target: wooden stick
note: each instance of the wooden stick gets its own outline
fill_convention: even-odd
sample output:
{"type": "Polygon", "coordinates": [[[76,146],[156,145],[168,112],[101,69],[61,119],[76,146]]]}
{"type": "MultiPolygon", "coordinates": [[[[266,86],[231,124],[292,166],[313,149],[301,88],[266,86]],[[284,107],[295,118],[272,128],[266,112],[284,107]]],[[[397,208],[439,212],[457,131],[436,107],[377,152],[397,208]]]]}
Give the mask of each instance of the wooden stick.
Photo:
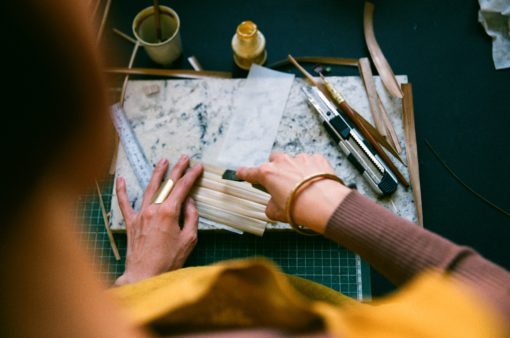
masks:
{"type": "Polygon", "coordinates": [[[164,69],[142,68],[132,68],[114,67],[105,69],[105,73],[120,74],[139,75],[162,76],[167,77],[190,78],[231,78],[232,76],[231,72],[209,71],[178,70],[174,69],[164,69]]]}
{"type": "Polygon", "coordinates": [[[260,236],[262,236],[266,227],[267,223],[259,220],[241,215],[214,207],[200,202],[195,202],[201,216],[209,219],[213,221],[225,224],[234,228],[260,236]]]}
{"type": "MultiPolygon", "coordinates": [[[[129,80],[129,75],[126,75],[124,79],[120,99],[120,105],[123,106],[126,91],[128,82],[129,80]]],[[[134,46],[130,59],[128,66],[128,69],[131,69],[138,50],[140,45],[141,44],[138,40],[134,46]]]]}
{"type": "Polygon", "coordinates": [[[134,38],[133,38],[127,34],[121,31],[116,28],[112,28],[113,32],[126,40],[134,44],[138,43],[136,42],[138,41],[134,38]]]}
{"type": "MultiPolygon", "coordinates": [[[[400,142],[396,134],[396,132],[390,120],[386,110],[379,95],[377,95],[377,100],[379,108],[382,114],[381,115],[387,131],[388,131],[389,135],[390,136],[388,140],[393,146],[399,154],[403,151],[400,145],[400,142]]],[[[401,159],[400,161],[405,165],[406,165],[401,159]]]]}
{"type": "Polygon", "coordinates": [[[159,0],[153,0],[153,4],[155,20],[156,35],[159,42],[163,41],[162,40],[161,21],[160,17],[160,13],[159,0]]]}
{"type": "Polygon", "coordinates": [[[102,35],[105,25],[110,9],[111,5],[111,0],[105,0],[107,1],[105,7],[98,32],[96,39],[96,44],[100,44],[99,43],[102,37],[102,35]]]}
{"type": "Polygon", "coordinates": [[[263,197],[259,195],[254,191],[253,192],[249,192],[236,186],[225,184],[212,180],[202,177],[198,183],[202,187],[203,187],[223,193],[231,195],[236,197],[248,199],[254,202],[261,204],[265,204],[269,201],[269,197],[263,197]]]}
{"type": "Polygon", "coordinates": [[[223,203],[224,202],[230,204],[234,204],[244,207],[242,208],[258,211],[264,213],[267,205],[267,203],[264,204],[255,202],[250,200],[222,193],[215,190],[200,186],[196,186],[192,192],[193,195],[206,197],[211,198],[223,203]]]}
{"type": "Polygon", "coordinates": [[[187,60],[195,71],[202,71],[203,69],[202,65],[200,63],[196,57],[194,56],[189,56],[187,60]]]}
{"type": "Polygon", "coordinates": [[[236,203],[232,203],[228,205],[226,205],[220,201],[216,199],[206,196],[203,194],[196,193],[192,193],[191,196],[195,201],[224,210],[231,212],[234,212],[240,215],[260,220],[266,222],[272,222],[267,217],[264,212],[259,211],[251,209],[247,209],[236,203]]]}
{"type": "Polygon", "coordinates": [[[315,80],[313,76],[301,66],[293,56],[289,54],[288,57],[289,62],[293,64],[306,78],[312,85],[319,87],[319,83],[315,80]]]}
{"type": "Polygon", "coordinates": [[[116,260],[120,261],[121,258],[112,232],[109,225],[109,218],[107,214],[102,195],[97,179],[95,182],[97,194],[98,194],[99,202],[101,210],[105,228],[107,233],[112,250],[116,260]]]}
{"type": "Polygon", "coordinates": [[[370,54],[383,83],[391,95],[398,98],[402,98],[403,96],[400,87],[392,70],[375,38],[373,26],[373,21],[374,5],[369,2],[365,2],[364,15],[364,30],[365,40],[370,54]]]}
{"type": "Polygon", "coordinates": [[[368,99],[371,113],[376,127],[379,132],[382,136],[387,136],[385,125],[384,125],[377,101],[377,93],[373,76],[371,68],[370,61],[366,58],[359,58],[359,69],[361,76],[362,80],[364,84],[368,99]]]}
{"type": "Polygon", "coordinates": [[[413,195],[415,200],[417,212],[418,224],[423,226],[423,216],[420,179],[419,172],[419,166],[417,149],[413,102],[412,87],[411,83],[406,84],[402,84],[403,98],[402,107],[403,105],[403,117],[406,146],[406,151],[410,178],[413,190],[413,195]]]}
{"type": "MultiPolygon", "coordinates": [[[[356,67],[358,66],[358,59],[350,58],[326,57],[294,57],[294,60],[298,62],[305,63],[325,64],[334,65],[338,65],[356,67]]],[[[286,65],[290,62],[293,63],[288,59],[284,60],[280,60],[268,66],[270,68],[277,68],[286,65]]]]}
{"type": "Polygon", "coordinates": [[[97,0],[92,2],[95,2],[91,15],[92,18],[95,19],[99,8],[102,1],[100,0],[97,0]]]}

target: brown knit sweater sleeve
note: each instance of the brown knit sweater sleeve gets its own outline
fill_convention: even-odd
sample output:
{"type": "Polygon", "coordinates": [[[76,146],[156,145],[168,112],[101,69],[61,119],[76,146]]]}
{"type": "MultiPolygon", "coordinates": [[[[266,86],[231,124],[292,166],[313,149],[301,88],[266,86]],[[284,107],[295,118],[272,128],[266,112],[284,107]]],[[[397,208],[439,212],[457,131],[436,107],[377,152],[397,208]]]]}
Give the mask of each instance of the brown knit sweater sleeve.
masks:
{"type": "Polygon", "coordinates": [[[353,190],[338,207],[327,224],[325,236],[337,242],[360,255],[374,268],[380,272],[397,285],[405,282],[416,275],[428,269],[435,269],[449,273],[465,281],[477,290],[484,297],[498,307],[506,318],[510,318],[510,273],[480,256],[477,252],[469,248],[457,245],[446,239],[397,216],[353,190]]]}

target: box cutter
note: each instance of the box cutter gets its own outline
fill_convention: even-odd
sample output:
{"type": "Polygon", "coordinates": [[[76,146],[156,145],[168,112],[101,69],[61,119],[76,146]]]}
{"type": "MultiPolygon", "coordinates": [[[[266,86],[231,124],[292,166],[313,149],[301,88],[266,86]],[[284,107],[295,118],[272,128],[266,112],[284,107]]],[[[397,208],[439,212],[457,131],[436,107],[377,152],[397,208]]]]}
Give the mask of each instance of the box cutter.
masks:
{"type": "Polygon", "coordinates": [[[397,189],[398,182],[394,174],[390,171],[365,139],[348,121],[337,109],[335,105],[316,87],[304,86],[302,89],[306,97],[308,102],[319,114],[327,131],[350,161],[367,181],[373,190],[380,195],[390,195],[397,189]]]}

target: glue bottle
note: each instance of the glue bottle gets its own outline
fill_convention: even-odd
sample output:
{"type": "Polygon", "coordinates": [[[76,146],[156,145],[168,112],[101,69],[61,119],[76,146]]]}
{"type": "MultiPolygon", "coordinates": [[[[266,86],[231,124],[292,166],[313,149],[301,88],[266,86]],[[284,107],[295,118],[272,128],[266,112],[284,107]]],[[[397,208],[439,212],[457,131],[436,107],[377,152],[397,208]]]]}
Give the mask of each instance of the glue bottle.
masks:
{"type": "Polygon", "coordinates": [[[238,26],[235,34],[232,39],[232,48],[234,52],[234,61],[241,69],[248,70],[253,63],[261,65],[264,64],[267,58],[267,53],[265,49],[266,42],[263,34],[258,29],[256,24],[251,21],[244,21],[238,26]]]}

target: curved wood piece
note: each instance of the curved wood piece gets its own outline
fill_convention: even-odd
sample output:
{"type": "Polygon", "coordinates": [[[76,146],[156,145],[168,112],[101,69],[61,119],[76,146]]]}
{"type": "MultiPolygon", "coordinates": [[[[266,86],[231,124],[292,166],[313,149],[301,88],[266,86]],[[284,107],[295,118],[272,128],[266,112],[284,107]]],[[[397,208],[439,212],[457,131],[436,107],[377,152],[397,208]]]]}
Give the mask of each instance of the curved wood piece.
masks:
{"type": "Polygon", "coordinates": [[[413,101],[412,88],[411,82],[406,84],[402,84],[403,98],[402,106],[403,112],[403,122],[405,135],[406,149],[410,180],[412,185],[417,212],[418,224],[423,226],[423,217],[420,180],[416,138],[413,101]]]}
{"type": "Polygon", "coordinates": [[[364,15],[364,30],[365,40],[370,54],[383,83],[391,95],[398,98],[402,98],[403,95],[398,82],[389,64],[383,54],[375,38],[373,26],[373,19],[374,5],[369,2],[365,2],[364,15]]]}

